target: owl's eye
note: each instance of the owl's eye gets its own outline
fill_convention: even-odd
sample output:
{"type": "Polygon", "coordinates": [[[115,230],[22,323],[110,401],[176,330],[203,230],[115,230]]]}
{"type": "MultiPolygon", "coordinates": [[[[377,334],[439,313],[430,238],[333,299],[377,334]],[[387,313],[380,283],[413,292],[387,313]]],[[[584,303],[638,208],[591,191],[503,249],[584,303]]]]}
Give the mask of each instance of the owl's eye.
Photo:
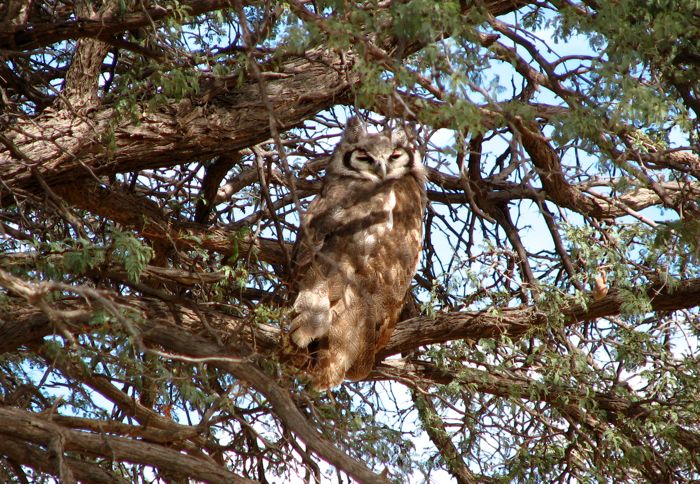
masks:
{"type": "Polygon", "coordinates": [[[373,162],[373,158],[363,151],[357,151],[356,154],[356,159],[361,162],[366,163],[371,163],[373,162]]]}
{"type": "Polygon", "coordinates": [[[403,155],[404,151],[400,149],[396,149],[398,150],[394,150],[390,157],[391,160],[394,161],[398,159],[403,155]]]}

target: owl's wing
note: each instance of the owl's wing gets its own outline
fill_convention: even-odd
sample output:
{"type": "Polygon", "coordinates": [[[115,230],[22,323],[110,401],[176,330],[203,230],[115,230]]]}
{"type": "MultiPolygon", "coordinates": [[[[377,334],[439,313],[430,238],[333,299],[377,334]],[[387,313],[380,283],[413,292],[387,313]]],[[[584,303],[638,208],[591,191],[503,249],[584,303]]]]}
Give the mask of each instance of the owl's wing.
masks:
{"type": "Polygon", "coordinates": [[[334,261],[326,246],[327,240],[337,226],[344,210],[341,205],[340,190],[324,188],[323,192],[312,201],[302,219],[302,232],[297,242],[292,287],[298,292],[293,307],[293,316],[290,332],[291,339],[299,347],[307,347],[312,341],[326,336],[331,324],[331,308],[339,296],[337,295],[339,283],[334,261]]]}
{"type": "Polygon", "coordinates": [[[302,216],[302,227],[297,244],[295,258],[296,274],[305,274],[308,270],[308,266],[323,249],[327,238],[342,224],[346,214],[348,201],[340,186],[334,185],[325,186],[320,195],[310,203],[307,210],[302,216]]]}

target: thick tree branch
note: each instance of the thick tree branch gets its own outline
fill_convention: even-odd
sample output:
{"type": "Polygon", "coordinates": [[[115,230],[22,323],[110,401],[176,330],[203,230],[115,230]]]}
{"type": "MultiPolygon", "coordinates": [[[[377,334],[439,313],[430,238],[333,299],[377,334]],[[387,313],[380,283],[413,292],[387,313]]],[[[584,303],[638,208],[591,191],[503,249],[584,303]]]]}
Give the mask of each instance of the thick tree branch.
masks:
{"type": "Polygon", "coordinates": [[[61,438],[63,451],[74,451],[94,456],[99,456],[112,460],[121,460],[155,466],[182,477],[189,477],[214,482],[230,482],[243,483],[252,481],[236,475],[213,463],[198,459],[160,445],[143,442],[133,439],[68,429],[51,421],[50,417],[41,417],[26,411],[10,407],[0,407],[0,434],[47,447],[57,438],[61,438]]]}
{"type": "MultiPolygon", "coordinates": [[[[61,111],[48,114],[38,119],[19,122],[4,132],[7,148],[0,151],[0,197],[7,197],[8,191],[35,187],[34,172],[44,178],[49,185],[74,181],[86,177],[177,165],[193,159],[205,159],[243,149],[269,138],[268,112],[260,99],[257,82],[249,82],[238,88],[227,87],[222,79],[204,92],[199,101],[183,100],[176,108],[163,108],[157,112],[143,112],[138,120],[124,120],[115,124],[116,112],[110,107],[95,112],[88,118],[76,118],[71,112],[61,111]],[[32,167],[13,158],[18,150],[24,160],[31,160],[32,167]],[[114,137],[113,148],[106,146],[102,139],[114,137]]],[[[267,93],[281,127],[290,128],[337,102],[358,79],[348,77],[354,56],[348,54],[341,56],[331,51],[319,49],[309,52],[303,57],[284,62],[278,69],[279,76],[267,81],[267,93]]]]}
{"type": "MultiPolygon", "coordinates": [[[[37,119],[21,121],[3,133],[5,149],[0,152],[0,200],[8,196],[7,190],[18,190],[36,186],[33,176],[34,171],[51,185],[91,176],[177,165],[192,159],[205,159],[248,147],[269,138],[269,106],[273,110],[280,128],[289,128],[343,100],[349,94],[351,86],[359,81],[359,75],[352,70],[356,54],[352,52],[342,53],[319,48],[305,52],[305,56],[290,59],[275,68],[275,76],[265,81],[268,106],[260,99],[258,83],[255,79],[235,88],[237,75],[229,79],[215,78],[203,83],[200,96],[193,100],[184,100],[174,108],[164,108],[156,112],[140,109],[140,118],[115,122],[119,115],[110,107],[104,107],[87,118],[76,118],[73,113],[62,111],[47,114],[37,119]],[[17,162],[17,152],[33,166],[17,162]],[[105,147],[104,139],[114,139],[112,148],[105,147]]],[[[496,15],[522,6],[527,2],[498,0],[486,2],[486,6],[496,15]]],[[[194,14],[223,7],[229,0],[201,0],[188,4],[194,14]]],[[[169,12],[161,7],[154,7],[158,12],[136,14],[138,19],[124,28],[136,27],[154,18],[162,18],[169,12]]],[[[30,40],[14,39],[15,45],[30,40]]],[[[35,36],[38,32],[33,29],[30,33],[35,36]]]]}
{"type": "MultiPolygon", "coordinates": [[[[505,335],[514,340],[549,323],[549,316],[535,306],[523,308],[501,308],[474,312],[466,311],[440,314],[434,318],[421,317],[409,319],[398,324],[389,343],[378,355],[378,361],[395,354],[409,352],[421,346],[462,339],[477,341],[481,338],[492,338],[505,335]]],[[[0,321],[0,352],[12,351],[19,346],[53,332],[50,316],[41,314],[37,309],[29,309],[15,299],[6,303],[6,318],[0,321]],[[31,324],[33,331],[25,336],[20,329],[31,324]]],[[[119,298],[118,302],[142,314],[143,320],[157,320],[182,327],[191,332],[204,331],[203,324],[197,312],[183,305],[173,306],[155,300],[143,298],[119,298]]],[[[279,343],[279,330],[271,326],[257,325],[255,333],[250,333],[250,327],[243,321],[238,321],[226,314],[209,309],[200,309],[206,313],[210,327],[246,342],[254,341],[260,351],[274,351],[279,343]]],[[[669,311],[692,308],[700,306],[700,278],[676,282],[673,288],[652,286],[639,290],[647,294],[653,311],[669,311]]],[[[586,307],[576,304],[565,306],[554,312],[559,320],[555,324],[571,325],[584,321],[619,315],[624,301],[619,291],[613,288],[603,299],[589,303],[586,307]]],[[[62,311],[76,314],[76,324],[82,324],[90,311],[84,302],[63,300],[55,306],[62,311]]],[[[12,290],[15,285],[27,286],[24,282],[0,270],[0,285],[12,290]]]]}
{"type": "MultiPolygon", "coordinates": [[[[98,83],[103,61],[109,50],[109,45],[96,39],[80,39],[77,43],[70,65],[66,74],[64,85],[61,93],[59,105],[65,109],[77,112],[84,112],[88,109],[94,109],[98,104],[98,83]]],[[[90,2],[76,2],[76,15],[80,17],[109,16],[117,9],[117,1],[112,0],[104,2],[99,13],[95,13],[90,2]]]]}
{"type": "Polygon", "coordinates": [[[549,197],[559,205],[578,212],[583,213],[599,218],[605,216],[604,208],[595,200],[584,195],[569,184],[564,175],[559,157],[536,126],[519,118],[510,119],[520,136],[523,146],[528,153],[539,174],[544,189],[549,197]]]}
{"type": "Polygon", "coordinates": [[[228,227],[214,228],[196,223],[176,222],[172,220],[150,199],[109,186],[104,185],[92,179],[55,186],[54,191],[71,205],[107,218],[121,225],[135,229],[144,237],[154,242],[169,244],[178,249],[202,248],[206,250],[229,256],[236,253],[243,257],[251,256],[272,264],[283,264],[284,255],[277,241],[263,238],[256,238],[251,235],[240,236],[237,227],[228,227]]]}
{"type": "MultiPolygon", "coordinates": [[[[148,308],[149,303],[142,300],[130,306],[135,309],[144,305],[151,316],[136,319],[149,322],[140,335],[145,344],[193,358],[200,358],[250,383],[269,399],[286,425],[297,434],[316,452],[333,464],[355,476],[367,478],[366,469],[354,463],[336,449],[323,441],[301,416],[286,392],[251,363],[240,359],[240,355],[250,354],[244,342],[237,344],[236,356],[230,356],[230,351],[178,327],[187,328],[187,314],[179,308],[148,308]]],[[[474,339],[505,334],[514,339],[549,321],[547,316],[535,308],[504,309],[496,313],[457,313],[442,315],[433,320],[415,318],[399,325],[389,345],[379,358],[395,353],[409,351],[422,345],[449,341],[455,339],[474,339]]],[[[673,290],[663,287],[651,287],[646,290],[653,310],[662,311],[696,307],[700,304],[700,278],[679,283],[673,290]]],[[[579,321],[618,314],[624,301],[616,291],[612,291],[605,298],[586,307],[574,305],[559,311],[564,319],[555,324],[572,324],[579,321]]],[[[646,411],[628,399],[597,394],[600,409],[634,418],[646,411]]],[[[14,293],[20,294],[29,302],[39,302],[43,291],[2,272],[2,284],[14,293]]],[[[509,381],[484,379],[476,375],[472,379],[486,386],[480,390],[497,394],[505,392],[512,396],[513,387],[524,383],[505,378],[509,381]]],[[[567,404],[561,410],[577,419],[590,420],[578,407],[567,404]]],[[[571,402],[571,397],[547,388],[543,394],[545,399],[556,398],[548,395],[565,395],[565,402],[571,402]]],[[[259,339],[271,351],[275,344],[275,337],[259,339]]],[[[198,314],[189,316],[190,323],[195,326],[200,325],[198,314]]],[[[656,472],[656,464],[651,460],[646,463],[649,472],[656,472]]],[[[49,321],[60,312],[47,313],[46,326],[50,328],[49,321]]],[[[3,329],[23,321],[3,321],[3,329]]],[[[82,331],[73,321],[65,319],[75,331],[82,331]]],[[[220,316],[222,324],[230,323],[230,318],[220,316]]],[[[462,379],[469,376],[469,372],[460,374],[462,379]]],[[[591,425],[600,426],[596,421],[591,420],[591,425]]],[[[70,310],[74,313],[80,310],[75,307],[70,310]]],[[[245,341],[250,339],[241,333],[245,341]]],[[[389,368],[396,364],[388,362],[389,368]]],[[[437,378],[433,371],[431,379],[437,378]]],[[[558,405],[558,400],[549,402],[558,405]]],[[[528,386],[528,394],[533,391],[528,386]]]]}
{"type": "MultiPolygon", "coordinates": [[[[172,7],[168,8],[160,5],[154,5],[135,12],[123,14],[116,12],[110,12],[95,18],[80,17],[74,20],[60,19],[54,22],[30,22],[30,18],[26,15],[17,17],[13,24],[13,28],[0,30],[0,49],[17,50],[30,50],[35,49],[66,40],[83,38],[108,39],[115,34],[141,27],[148,26],[177,14],[176,8],[172,7]]],[[[230,6],[230,0],[188,0],[181,3],[181,7],[192,16],[221,9],[230,6]]]]}
{"type": "Polygon", "coordinates": [[[230,169],[241,161],[242,156],[240,152],[236,152],[229,155],[219,157],[208,166],[203,177],[201,193],[197,205],[194,220],[198,223],[205,223],[208,216],[211,212],[216,202],[220,184],[230,169]]]}
{"type": "MultiPolygon", "coordinates": [[[[461,312],[442,314],[432,320],[427,318],[415,318],[398,324],[388,345],[378,356],[380,360],[395,354],[404,353],[423,345],[462,339],[477,341],[481,338],[492,338],[506,335],[512,339],[518,339],[530,331],[547,324],[550,317],[535,306],[525,308],[516,308],[494,309],[477,312],[461,312]]],[[[639,290],[649,297],[651,306],[654,311],[670,311],[700,306],[700,279],[691,279],[679,282],[674,288],[662,287],[649,287],[639,290]]],[[[554,324],[572,325],[584,321],[619,315],[624,301],[619,291],[613,289],[602,299],[591,303],[585,307],[577,304],[562,307],[551,315],[561,319],[554,324]]]]}
{"type": "MultiPolygon", "coordinates": [[[[23,438],[14,438],[4,434],[0,442],[0,454],[7,458],[11,459],[16,463],[26,466],[38,472],[60,475],[60,468],[57,466],[58,462],[54,455],[43,447],[29,442],[23,438]]],[[[98,465],[89,463],[72,457],[63,456],[63,461],[70,469],[76,479],[82,482],[98,482],[103,483],[126,484],[132,481],[112,474],[98,465]]]]}

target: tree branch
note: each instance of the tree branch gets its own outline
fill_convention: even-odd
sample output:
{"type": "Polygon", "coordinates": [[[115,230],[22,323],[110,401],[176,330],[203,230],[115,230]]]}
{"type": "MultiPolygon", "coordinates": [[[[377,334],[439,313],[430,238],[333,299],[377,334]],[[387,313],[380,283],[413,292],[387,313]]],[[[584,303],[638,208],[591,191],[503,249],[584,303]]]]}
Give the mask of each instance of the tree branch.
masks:
{"type": "MultiPolygon", "coordinates": [[[[434,319],[424,318],[414,318],[398,324],[388,345],[378,355],[379,360],[395,354],[404,353],[423,345],[462,339],[477,341],[481,338],[492,338],[506,335],[512,339],[518,339],[533,329],[544,326],[549,322],[549,316],[534,306],[526,308],[513,308],[493,309],[476,312],[460,312],[441,314],[434,319]]],[[[700,279],[681,280],[674,288],[651,286],[639,289],[649,297],[651,306],[654,311],[669,311],[698,307],[700,303],[700,279]]],[[[603,299],[590,303],[585,307],[578,304],[560,307],[556,314],[562,320],[555,324],[573,325],[579,322],[618,315],[624,302],[618,290],[612,289],[603,299]]]]}
{"type": "MultiPolygon", "coordinates": [[[[59,475],[60,471],[55,458],[41,446],[27,442],[26,439],[14,438],[4,434],[0,442],[0,453],[6,458],[10,458],[15,462],[39,472],[59,475]]],[[[63,456],[63,461],[71,470],[75,478],[83,482],[93,482],[121,484],[126,484],[131,481],[112,474],[98,465],[93,464],[67,456],[63,456]]]]}
{"type": "Polygon", "coordinates": [[[442,421],[437,412],[429,394],[424,394],[415,388],[411,388],[411,396],[423,427],[438,451],[445,462],[449,471],[456,480],[458,484],[472,484],[478,482],[476,477],[465,464],[459,452],[455,446],[442,421]]]}
{"type": "Polygon", "coordinates": [[[107,218],[119,224],[135,229],[144,237],[152,241],[172,244],[179,249],[199,248],[229,256],[236,253],[242,256],[249,255],[272,264],[284,264],[285,258],[278,241],[262,238],[257,238],[249,234],[241,237],[237,227],[228,227],[214,228],[196,223],[177,222],[172,220],[150,199],[102,184],[92,179],[86,179],[81,181],[56,186],[54,191],[71,205],[107,218]]]}
{"type": "Polygon", "coordinates": [[[250,483],[254,481],[238,476],[213,463],[207,462],[157,444],[143,442],[133,439],[75,430],[71,430],[52,422],[49,418],[43,418],[18,408],[0,407],[0,434],[27,441],[46,447],[58,436],[63,439],[63,447],[65,451],[74,451],[103,457],[109,460],[122,460],[155,466],[163,470],[168,470],[180,476],[216,482],[250,483]]]}
{"type": "MultiPolygon", "coordinates": [[[[409,352],[421,346],[465,339],[473,341],[505,335],[514,340],[539,327],[545,326],[549,321],[548,315],[535,306],[521,308],[497,308],[481,311],[465,311],[439,314],[435,318],[417,317],[399,323],[386,347],[378,355],[378,362],[392,355],[409,352]]],[[[0,321],[0,352],[7,352],[53,332],[50,317],[42,314],[40,309],[27,309],[26,305],[13,298],[5,302],[6,318],[0,321]],[[32,331],[23,334],[22,328],[31,327],[32,331]]],[[[205,330],[197,312],[182,305],[172,306],[153,299],[135,298],[118,298],[115,302],[141,314],[142,319],[182,327],[193,333],[205,330]]],[[[257,324],[254,333],[245,321],[238,321],[227,314],[207,308],[201,309],[206,315],[210,326],[224,334],[233,335],[243,343],[254,342],[256,351],[274,351],[279,345],[279,329],[273,326],[257,324]]],[[[700,278],[679,281],[672,289],[666,286],[650,286],[639,289],[648,296],[653,311],[669,311],[692,308],[700,306],[700,278]]],[[[579,322],[618,315],[624,302],[618,290],[612,288],[605,297],[584,307],[578,304],[561,306],[555,313],[560,320],[555,324],[572,325],[579,322]]],[[[76,329],[88,317],[90,305],[76,300],[64,300],[53,304],[62,311],[72,311],[76,316],[76,329]]],[[[0,269],[0,285],[12,290],[17,285],[29,288],[34,287],[0,269]]]]}
{"type": "MultiPolygon", "coordinates": [[[[30,18],[26,16],[10,30],[3,29],[0,33],[0,49],[17,50],[32,50],[66,40],[82,38],[109,39],[114,34],[150,25],[154,22],[158,22],[179,13],[173,8],[169,8],[157,5],[145,8],[141,11],[124,14],[111,12],[96,18],[89,18],[79,17],[74,20],[57,19],[53,22],[30,23],[30,18]]],[[[181,8],[192,16],[225,8],[230,5],[230,0],[187,0],[180,3],[181,8]]]]}

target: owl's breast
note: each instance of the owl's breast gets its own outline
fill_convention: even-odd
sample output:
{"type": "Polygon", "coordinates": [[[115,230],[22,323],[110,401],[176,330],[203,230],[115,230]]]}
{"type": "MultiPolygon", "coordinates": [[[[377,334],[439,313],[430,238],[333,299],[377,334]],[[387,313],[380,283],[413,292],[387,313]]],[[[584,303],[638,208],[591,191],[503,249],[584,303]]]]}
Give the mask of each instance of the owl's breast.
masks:
{"type": "Polygon", "coordinates": [[[413,187],[408,183],[393,183],[386,192],[378,194],[373,207],[367,211],[374,213],[373,223],[355,234],[353,238],[353,244],[363,257],[359,262],[372,264],[371,259],[377,260],[385,267],[396,265],[404,267],[414,267],[417,261],[417,254],[420,249],[422,237],[422,212],[421,193],[418,186],[413,187]]]}
{"type": "Polygon", "coordinates": [[[380,199],[376,205],[370,210],[371,214],[368,218],[374,222],[363,230],[356,233],[354,242],[361,245],[364,253],[375,251],[377,244],[384,241],[386,237],[390,237],[394,227],[395,222],[394,213],[396,206],[396,195],[392,189],[380,199]]]}
{"type": "Polygon", "coordinates": [[[376,267],[398,265],[408,268],[415,266],[422,239],[422,221],[423,203],[421,185],[412,177],[406,177],[380,185],[368,186],[364,184],[357,186],[352,183],[343,186],[335,184],[327,188],[323,203],[319,205],[309,223],[312,232],[320,236],[322,247],[315,252],[320,259],[329,258],[341,264],[355,267],[366,273],[373,273],[376,267]]]}

